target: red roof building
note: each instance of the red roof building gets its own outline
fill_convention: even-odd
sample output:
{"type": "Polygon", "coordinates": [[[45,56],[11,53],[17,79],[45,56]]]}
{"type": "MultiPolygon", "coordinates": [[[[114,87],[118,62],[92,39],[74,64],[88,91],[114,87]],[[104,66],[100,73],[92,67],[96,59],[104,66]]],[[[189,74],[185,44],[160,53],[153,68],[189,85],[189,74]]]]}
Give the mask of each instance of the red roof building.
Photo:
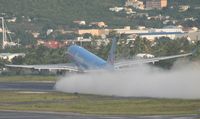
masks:
{"type": "Polygon", "coordinates": [[[62,47],[62,45],[59,41],[53,40],[49,40],[51,41],[47,41],[44,43],[44,47],[45,45],[46,47],[54,49],[62,47]]]}

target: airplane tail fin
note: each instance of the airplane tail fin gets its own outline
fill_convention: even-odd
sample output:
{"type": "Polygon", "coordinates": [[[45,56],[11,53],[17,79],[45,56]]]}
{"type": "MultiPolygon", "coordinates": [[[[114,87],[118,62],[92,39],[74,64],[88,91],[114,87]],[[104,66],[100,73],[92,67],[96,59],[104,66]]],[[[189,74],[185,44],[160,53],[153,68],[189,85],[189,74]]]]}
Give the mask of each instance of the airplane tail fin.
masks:
{"type": "Polygon", "coordinates": [[[114,65],[115,57],[116,43],[117,42],[115,37],[114,39],[113,37],[112,42],[111,49],[110,49],[107,61],[108,64],[114,65]]]}

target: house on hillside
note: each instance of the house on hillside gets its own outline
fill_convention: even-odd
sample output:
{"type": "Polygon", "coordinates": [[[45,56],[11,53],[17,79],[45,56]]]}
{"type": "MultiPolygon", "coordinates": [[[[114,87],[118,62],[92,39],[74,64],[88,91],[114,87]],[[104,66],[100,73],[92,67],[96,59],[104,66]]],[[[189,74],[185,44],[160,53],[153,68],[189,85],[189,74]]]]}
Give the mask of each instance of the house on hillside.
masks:
{"type": "Polygon", "coordinates": [[[39,32],[34,32],[30,33],[32,34],[34,38],[38,38],[40,34],[39,32]]]}
{"type": "Polygon", "coordinates": [[[73,21],[73,23],[80,25],[86,25],[86,21],[73,21]]]}
{"type": "Polygon", "coordinates": [[[44,47],[45,46],[49,48],[55,49],[60,48],[62,47],[62,43],[58,41],[54,40],[49,40],[51,41],[47,41],[44,43],[44,47]]]}
{"type": "Polygon", "coordinates": [[[109,8],[109,10],[115,12],[119,12],[123,10],[125,8],[121,7],[112,7],[114,8],[109,8]]]}
{"type": "Polygon", "coordinates": [[[88,25],[91,26],[97,26],[101,28],[103,27],[107,27],[106,23],[104,22],[92,22],[88,25]]]}
{"type": "Polygon", "coordinates": [[[24,57],[25,57],[25,53],[0,53],[0,59],[6,60],[10,62],[11,62],[13,58],[17,57],[21,57],[19,56],[24,57]]]}
{"type": "Polygon", "coordinates": [[[60,48],[64,46],[64,44],[58,41],[54,40],[45,41],[40,39],[37,40],[37,45],[40,46],[38,45],[42,45],[49,48],[55,49],[60,48]]]}
{"type": "Polygon", "coordinates": [[[94,36],[98,36],[107,35],[109,34],[109,30],[107,29],[80,29],[75,32],[80,35],[86,34],[90,34],[94,36]]]}

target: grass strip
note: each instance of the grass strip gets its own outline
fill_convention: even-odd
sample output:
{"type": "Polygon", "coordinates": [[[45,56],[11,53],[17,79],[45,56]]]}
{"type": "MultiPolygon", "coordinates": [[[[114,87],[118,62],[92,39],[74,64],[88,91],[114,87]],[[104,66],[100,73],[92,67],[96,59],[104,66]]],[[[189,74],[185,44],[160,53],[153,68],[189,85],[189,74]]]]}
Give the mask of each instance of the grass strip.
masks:
{"type": "Polygon", "coordinates": [[[171,99],[163,99],[141,98],[122,98],[91,95],[87,95],[71,94],[55,92],[41,93],[24,93],[9,91],[0,91],[0,110],[12,110],[45,111],[68,112],[72,112],[85,114],[112,115],[172,115],[195,114],[199,114],[200,108],[200,100],[193,100],[171,99]]]}

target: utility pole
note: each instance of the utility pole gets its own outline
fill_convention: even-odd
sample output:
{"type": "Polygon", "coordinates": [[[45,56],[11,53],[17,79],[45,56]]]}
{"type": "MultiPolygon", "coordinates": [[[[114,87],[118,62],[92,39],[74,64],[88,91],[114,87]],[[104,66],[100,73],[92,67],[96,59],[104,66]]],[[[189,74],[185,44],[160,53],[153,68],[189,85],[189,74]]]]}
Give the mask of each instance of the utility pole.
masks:
{"type": "Polygon", "coordinates": [[[16,43],[12,42],[12,38],[11,38],[10,34],[7,34],[8,30],[7,26],[3,17],[0,17],[0,19],[2,22],[2,37],[3,35],[2,44],[2,49],[6,49],[4,48],[8,45],[9,46],[13,46],[18,45],[16,43]],[[8,41],[7,35],[8,35],[9,39],[8,41]],[[9,40],[10,40],[10,41],[9,42],[9,40]]]}
{"type": "Polygon", "coordinates": [[[17,45],[19,49],[19,39],[20,41],[19,37],[17,40],[17,45]]]}
{"type": "Polygon", "coordinates": [[[2,22],[2,30],[3,38],[2,45],[2,49],[5,49],[7,38],[5,28],[4,19],[5,18],[1,17],[0,18],[2,22]]]}

